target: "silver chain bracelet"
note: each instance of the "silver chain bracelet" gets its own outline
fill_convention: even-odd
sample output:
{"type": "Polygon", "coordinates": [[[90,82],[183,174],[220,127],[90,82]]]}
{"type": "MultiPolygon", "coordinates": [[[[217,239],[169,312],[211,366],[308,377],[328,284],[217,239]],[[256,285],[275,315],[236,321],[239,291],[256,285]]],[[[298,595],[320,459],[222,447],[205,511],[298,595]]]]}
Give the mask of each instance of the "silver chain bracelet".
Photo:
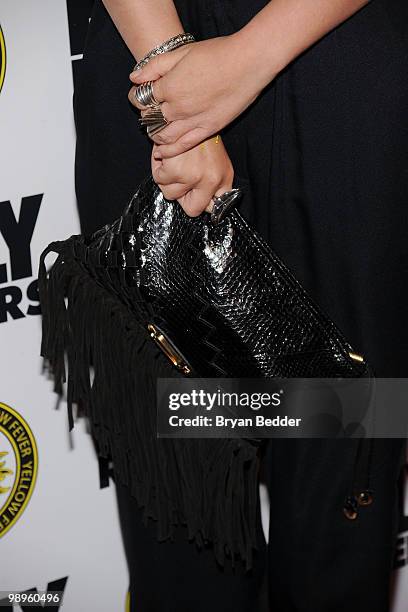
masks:
{"type": "Polygon", "coordinates": [[[172,37],[161,44],[156,46],[151,50],[138,62],[134,65],[134,70],[138,70],[148,63],[149,60],[158,55],[164,53],[171,51],[180,47],[187,44],[195,41],[194,35],[187,33],[182,33],[172,37]]]}

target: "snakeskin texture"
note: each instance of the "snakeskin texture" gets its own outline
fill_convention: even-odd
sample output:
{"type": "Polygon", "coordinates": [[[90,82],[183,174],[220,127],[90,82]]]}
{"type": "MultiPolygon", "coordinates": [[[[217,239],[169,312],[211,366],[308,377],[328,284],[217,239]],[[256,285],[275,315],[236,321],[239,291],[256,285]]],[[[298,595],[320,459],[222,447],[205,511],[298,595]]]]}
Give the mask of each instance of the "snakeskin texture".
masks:
{"type": "Polygon", "coordinates": [[[116,221],[75,244],[75,256],[96,280],[126,304],[143,327],[154,324],[177,349],[189,366],[194,377],[356,377],[368,375],[368,367],[364,361],[351,357],[353,350],[334,324],[314,303],[284,264],[264,241],[246,222],[237,210],[232,210],[219,225],[212,225],[208,212],[194,218],[188,217],[177,202],[166,200],[152,178],[148,177],[141,185],[121,217],[116,221]]]}

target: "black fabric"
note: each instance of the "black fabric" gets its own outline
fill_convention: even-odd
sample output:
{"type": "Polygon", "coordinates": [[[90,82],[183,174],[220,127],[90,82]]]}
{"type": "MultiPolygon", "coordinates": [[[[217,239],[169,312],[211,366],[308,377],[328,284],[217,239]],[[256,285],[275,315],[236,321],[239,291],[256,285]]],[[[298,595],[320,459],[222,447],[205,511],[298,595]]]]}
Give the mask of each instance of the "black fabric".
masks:
{"type": "Polygon", "coordinates": [[[127,488],[116,482],[120,521],[130,578],[131,612],[187,612],[196,611],[233,612],[345,612],[387,612],[390,586],[387,578],[391,572],[398,521],[399,476],[404,459],[404,441],[376,440],[370,477],[375,499],[371,506],[360,508],[359,517],[354,521],[346,520],[341,509],[354,470],[355,440],[275,440],[268,446],[268,456],[264,466],[271,503],[268,557],[266,565],[265,546],[258,513],[257,529],[259,549],[254,556],[252,571],[244,573],[241,564],[233,572],[228,564],[223,569],[216,564],[210,547],[198,551],[195,545],[188,542],[186,530],[179,526],[173,542],[156,542],[154,522],[149,521],[143,526],[142,513],[127,488]],[[266,601],[263,576],[267,568],[266,582],[269,589],[269,607],[266,601]]]}
{"type": "Polygon", "coordinates": [[[257,530],[260,548],[255,554],[252,570],[246,572],[243,565],[239,565],[233,570],[229,564],[222,568],[218,565],[210,546],[200,549],[195,544],[188,541],[185,528],[180,526],[176,529],[174,541],[157,542],[154,523],[150,521],[144,524],[141,510],[126,486],[116,482],[116,488],[120,522],[125,552],[129,568],[130,582],[130,612],[237,612],[253,612],[261,605],[265,550],[265,544],[258,512],[257,530]]]}
{"type": "Polygon", "coordinates": [[[352,521],[345,518],[342,511],[344,496],[354,469],[355,440],[316,440],[275,440],[269,445],[266,467],[266,474],[271,502],[268,559],[268,579],[271,612],[385,612],[389,609],[390,589],[388,577],[391,571],[398,524],[399,492],[399,476],[404,458],[404,441],[375,439],[369,482],[373,491],[373,504],[360,508],[357,519],[352,521]]]}
{"type": "MultiPolygon", "coordinates": [[[[408,188],[408,9],[406,0],[374,0],[291,63],[264,91],[252,107],[222,132],[236,172],[235,183],[246,187],[240,211],[262,233],[308,291],[334,321],[357,351],[365,356],[378,376],[408,376],[408,328],[406,321],[408,282],[408,216],[406,212],[408,188]]],[[[373,505],[362,509],[356,522],[348,522],[341,510],[352,476],[357,441],[271,441],[264,467],[271,495],[271,526],[269,550],[270,606],[276,612],[326,612],[355,611],[385,612],[398,500],[396,484],[401,463],[402,440],[376,441],[373,480],[376,489],[373,505]]],[[[150,169],[150,143],[137,124],[138,113],[128,104],[129,73],[135,63],[100,2],[96,0],[84,54],[83,70],[74,95],[74,109],[78,137],[76,159],[76,187],[82,231],[89,233],[119,216],[136,187],[150,169]]],[[[185,29],[201,39],[235,32],[266,4],[266,0],[178,0],[176,4],[185,29]]],[[[151,601],[136,610],[166,610],[166,592],[154,591],[152,578],[151,601]]],[[[147,535],[143,545],[133,553],[142,560],[156,545],[147,535]]],[[[125,527],[138,529],[139,515],[128,512],[125,527]]],[[[165,572],[172,556],[157,563],[157,572],[165,572]]],[[[131,582],[137,584],[137,564],[130,564],[131,582]]],[[[183,586],[173,609],[182,611],[183,586]]],[[[192,576],[197,568],[192,562],[190,568],[192,576]]]]}
{"type": "MultiPolygon", "coordinates": [[[[237,182],[248,188],[240,209],[250,222],[267,238],[294,273],[339,326],[356,350],[365,354],[379,376],[405,376],[407,368],[408,327],[406,323],[408,248],[408,217],[406,210],[408,175],[408,4],[403,0],[374,0],[295,60],[266,89],[253,106],[222,133],[237,174],[237,182]]],[[[119,216],[132,193],[149,170],[151,145],[137,122],[138,113],[128,103],[129,77],[134,61],[100,2],[96,1],[85,48],[83,71],[74,96],[74,105],[78,136],[76,163],[76,183],[81,227],[86,233],[119,216]]],[[[186,30],[192,31],[199,39],[229,33],[238,29],[267,2],[263,1],[178,0],[177,5],[186,30]]]]}
{"type": "MultiPolygon", "coordinates": [[[[252,565],[252,553],[258,546],[255,526],[258,473],[262,448],[256,440],[214,438],[210,439],[157,439],[157,416],[155,408],[157,379],[182,376],[152,339],[147,329],[153,306],[142,297],[131,278],[134,268],[129,265],[127,282],[116,283],[123,270],[117,263],[122,258],[105,246],[87,250],[83,235],[72,235],[68,240],[51,242],[40,255],[38,285],[42,314],[42,339],[40,352],[44,359],[45,370],[52,374],[55,391],[62,395],[63,383],[67,381],[66,390],[69,430],[74,427],[74,404],[78,416],[88,417],[89,430],[99,455],[100,487],[109,486],[108,470],[110,458],[118,481],[126,485],[144,510],[144,515],[156,520],[156,536],[160,542],[171,538],[176,525],[186,525],[189,540],[195,540],[198,546],[210,540],[216,560],[223,566],[226,559],[234,565],[237,558],[244,561],[248,570],[252,565]],[[52,252],[59,254],[48,272],[44,260],[52,252]]],[[[105,235],[105,226],[90,238],[97,241],[105,235]]],[[[111,243],[127,239],[125,233],[113,236],[111,243]]],[[[160,198],[161,193],[149,177],[148,182],[160,198]]],[[[152,203],[152,198],[143,192],[148,204],[152,203]]],[[[135,226],[135,232],[143,221],[140,217],[135,226]]],[[[119,220],[125,226],[128,217],[119,220]]],[[[131,263],[129,250],[125,258],[131,263]]]]}

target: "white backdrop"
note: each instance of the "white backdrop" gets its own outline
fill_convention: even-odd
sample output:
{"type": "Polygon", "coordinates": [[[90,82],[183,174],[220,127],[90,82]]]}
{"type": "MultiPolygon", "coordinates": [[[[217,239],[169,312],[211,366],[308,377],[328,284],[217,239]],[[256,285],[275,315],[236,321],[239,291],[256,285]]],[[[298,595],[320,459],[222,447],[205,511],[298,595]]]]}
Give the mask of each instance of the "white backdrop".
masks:
{"type": "MultiPolygon", "coordinates": [[[[127,575],[118,522],[113,486],[100,490],[97,464],[90,438],[81,419],[69,436],[65,403],[55,410],[56,397],[50,381],[41,374],[40,341],[40,321],[35,286],[39,254],[48,243],[79,231],[73,186],[74,136],[72,109],[72,78],[71,55],[81,56],[70,48],[66,0],[0,0],[0,25],[4,35],[7,64],[4,81],[0,94],[0,463],[0,541],[1,553],[0,590],[61,589],[65,591],[64,612],[113,612],[125,610],[127,575]],[[18,426],[19,416],[32,434],[32,441],[15,453],[11,442],[18,426]],[[22,471],[18,464],[19,452],[23,461],[25,448],[32,448],[31,473],[22,471]],[[25,476],[19,492],[14,491],[19,475],[25,476]],[[15,415],[7,422],[9,408],[15,415]]],[[[395,612],[408,612],[408,504],[406,504],[396,556],[398,567],[395,612]]]]}
{"type": "MultiPolygon", "coordinates": [[[[6,264],[7,280],[0,283],[0,321],[14,288],[21,289],[22,297],[18,307],[24,316],[15,319],[8,313],[6,322],[0,322],[0,402],[8,405],[25,419],[34,436],[38,451],[38,472],[31,498],[12,526],[3,534],[0,528],[0,590],[46,590],[50,582],[61,581],[49,588],[65,588],[63,608],[64,612],[113,612],[124,610],[127,587],[127,572],[122,548],[113,487],[99,489],[98,467],[89,435],[85,431],[83,418],[78,422],[69,437],[65,403],[55,410],[56,395],[52,391],[52,385],[41,372],[40,345],[40,316],[27,314],[28,307],[39,305],[26,297],[27,288],[37,276],[39,254],[48,243],[79,231],[73,187],[74,137],[72,110],[72,75],[66,4],[64,0],[0,0],[0,24],[3,31],[7,56],[7,66],[0,99],[0,264],[6,264]],[[11,206],[17,223],[22,209],[22,199],[43,193],[31,240],[31,274],[22,278],[12,278],[11,257],[18,257],[6,243],[4,233],[12,233],[7,224],[11,206]]],[[[7,507],[17,473],[7,474],[0,482],[0,487],[10,489],[0,494],[0,515],[7,521],[7,507]]],[[[14,229],[13,236],[28,234],[33,222],[28,213],[14,229]]],[[[0,452],[8,449],[8,443],[2,428],[0,407],[0,452]]],[[[10,453],[0,458],[8,469],[16,464],[10,453]]]]}

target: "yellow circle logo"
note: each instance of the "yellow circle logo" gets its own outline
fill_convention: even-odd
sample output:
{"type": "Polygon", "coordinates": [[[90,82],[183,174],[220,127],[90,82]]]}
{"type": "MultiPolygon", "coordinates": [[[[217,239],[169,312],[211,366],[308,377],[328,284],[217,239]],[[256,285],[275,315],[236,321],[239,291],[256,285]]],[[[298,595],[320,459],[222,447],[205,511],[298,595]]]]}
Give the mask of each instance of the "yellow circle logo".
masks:
{"type": "Polygon", "coordinates": [[[6,50],[4,37],[3,32],[0,25],[0,91],[1,91],[3,84],[5,76],[6,68],[6,50]]]}
{"type": "Polygon", "coordinates": [[[35,485],[38,466],[38,454],[35,440],[31,430],[21,415],[9,406],[0,402],[0,538],[4,535],[14,524],[22,514],[30,498],[35,485]]]}

